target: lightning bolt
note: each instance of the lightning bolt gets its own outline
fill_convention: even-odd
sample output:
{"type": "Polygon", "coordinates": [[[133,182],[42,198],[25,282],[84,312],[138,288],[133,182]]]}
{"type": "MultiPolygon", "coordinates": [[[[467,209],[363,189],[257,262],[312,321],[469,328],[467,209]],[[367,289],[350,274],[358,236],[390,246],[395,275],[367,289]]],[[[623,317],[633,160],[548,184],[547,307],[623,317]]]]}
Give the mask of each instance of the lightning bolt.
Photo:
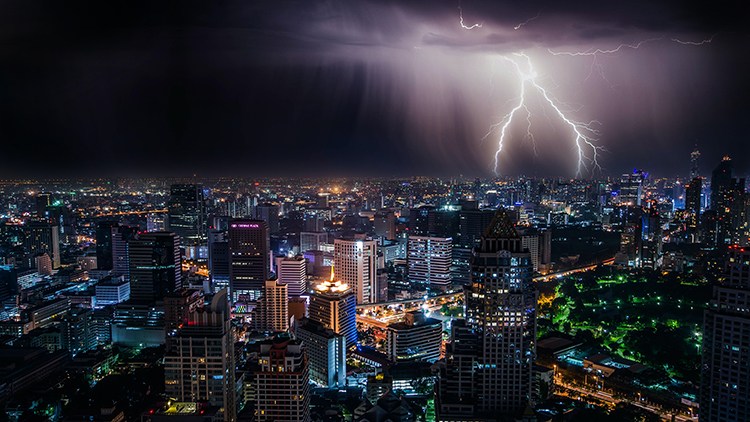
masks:
{"type": "Polygon", "coordinates": [[[503,55],[502,58],[512,64],[518,75],[520,84],[520,93],[516,100],[516,105],[497,123],[491,125],[484,139],[499,131],[498,146],[494,156],[494,172],[499,175],[499,159],[508,133],[508,129],[512,123],[515,116],[519,110],[524,109],[527,114],[527,136],[534,144],[535,154],[536,152],[535,140],[531,131],[531,112],[527,105],[527,91],[533,90],[542,95],[546,102],[565,125],[570,127],[574,135],[574,144],[576,148],[577,156],[576,177],[580,176],[583,170],[589,170],[587,162],[596,169],[601,170],[598,160],[598,155],[602,148],[596,145],[596,136],[600,133],[592,126],[599,122],[593,121],[588,123],[575,121],[568,117],[545,88],[541,86],[537,80],[537,74],[529,56],[523,53],[514,53],[513,56],[520,58],[526,67],[522,67],[519,61],[503,55]]]}
{"type": "Polygon", "coordinates": [[[536,15],[514,26],[514,30],[518,30],[522,27],[526,25],[532,21],[540,17],[540,13],[542,12],[540,12],[536,15]]]}
{"type": "Polygon", "coordinates": [[[459,19],[460,25],[463,29],[468,30],[472,30],[476,28],[480,28],[482,27],[482,23],[476,23],[470,26],[467,26],[464,22],[463,14],[462,11],[461,2],[459,1],[458,9],[459,13],[459,19]]]}
{"type": "Polygon", "coordinates": [[[699,41],[685,41],[675,38],[671,38],[670,40],[677,43],[684,45],[688,45],[699,46],[706,44],[710,44],[716,36],[718,34],[713,34],[710,38],[701,40],[699,41]]]}

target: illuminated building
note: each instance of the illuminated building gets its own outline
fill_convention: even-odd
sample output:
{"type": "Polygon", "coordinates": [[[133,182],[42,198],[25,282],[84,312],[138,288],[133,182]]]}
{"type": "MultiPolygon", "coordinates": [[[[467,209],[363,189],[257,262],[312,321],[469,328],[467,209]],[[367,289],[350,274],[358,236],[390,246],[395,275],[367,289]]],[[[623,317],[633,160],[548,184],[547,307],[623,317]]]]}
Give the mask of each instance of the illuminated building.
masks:
{"type": "Polygon", "coordinates": [[[396,217],[392,210],[382,210],[375,214],[374,219],[374,234],[387,240],[394,240],[396,237],[396,217]]]}
{"type": "Polygon", "coordinates": [[[520,414],[529,404],[532,399],[532,368],[535,357],[536,317],[537,293],[531,279],[531,255],[521,247],[521,240],[506,211],[501,209],[496,214],[493,220],[482,236],[480,245],[474,252],[472,263],[472,284],[466,288],[466,324],[454,324],[454,340],[460,337],[460,343],[448,349],[445,367],[442,371],[441,384],[445,381],[446,385],[441,387],[437,408],[441,418],[448,420],[455,417],[513,415],[520,414]],[[466,379],[473,379],[473,389],[467,389],[466,379]],[[456,376],[465,378],[456,383],[456,376]]]}
{"type": "Polygon", "coordinates": [[[322,250],[322,245],[327,244],[328,242],[328,234],[325,232],[308,232],[304,231],[300,233],[300,252],[304,253],[311,250],[322,250]]]}
{"type": "Polygon", "coordinates": [[[703,184],[702,178],[696,176],[686,187],[686,192],[685,209],[690,215],[688,224],[689,224],[690,229],[694,231],[697,228],[701,213],[701,196],[703,184]]]}
{"type": "Polygon", "coordinates": [[[208,265],[211,287],[212,291],[216,292],[224,288],[229,288],[230,272],[230,261],[229,244],[227,238],[227,232],[222,230],[210,230],[208,237],[208,265]]]}
{"type": "Polygon", "coordinates": [[[258,331],[273,332],[279,332],[286,331],[289,327],[288,294],[287,286],[276,280],[267,280],[264,285],[262,297],[258,300],[258,304],[255,310],[253,324],[258,331]]]}
{"type": "Polygon", "coordinates": [[[446,289],[450,286],[452,278],[450,269],[452,261],[452,238],[446,238],[415,236],[410,235],[408,239],[407,257],[409,280],[413,283],[422,283],[429,284],[431,288],[446,289]]]}
{"type": "Polygon", "coordinates": [[[147,231],[151,232],[158,231],[166,231],[168,226],[167,221],[167,214],[163,213],[149,213],[147,216],[147,221],[146,223],[147,231]]]}
{"type": "Polygon", "coordinates": [[[268,229],[270,234],[277,234],[279,231],[279,206],[275,204],[265,203],[266,204],[257,205],[255,208],[255,219],[264,221],[267,223],[268,229]]]}
{"type": "Polygon", "coordinates": [[[227,291],[223,290],[214,295],[208,307],[190,312],[187,323],[178,329],[176,335],[169,338],[170,345],[169,350],[164,359],[165,385],[166,396],[181,402],[190,402],[203,403],[223,409],[223,421],[236,421],[237,406],[236,401],[234,338],[232,330],[227,291]]]}
{"type": "Polygon", "coordinates": [[[293,257],[280,257],[276,258],[276,269],[279,282],[286,284],[289,297],[298,297],[307,293],[307,285],[306,260],[301,256],[293,257]]]}
{"type": "Polygon", "coordinates": [[[634,170],[633,173],[629,173],[623,174],[620,180],[620,184],[619,201],[620,205],[637,206],[641,206],[641,203],[643,195],[643,184],[648,175],[642,171],[634,170]]]}
{"type": "Polygon", "coordinates": [[[205,217],[205,205],[203,191],[201,185],[191,184],[173,184],[170,188],[170,196],[168,204],[169,224],[169,230],[177,234],[180,238],[183,246],[187,248],[193,248],[205,244],[207,232],[205,217]]]}
{"type": "Polygon", "coordinates": [[[43,276],[48,276],[52,275],[52,261],[47,253],[39,253],[34,257],[35,267],[38,273],[43,276]]]}
{"type": "Polygon", "coordinates": [[[182,277],[181,256],[179,246],[179,238],[172,232],[154,232],[152,233],[142,233],[135,239],[128,242],[128,251],[131,297],[133,303],[148,304],[163,299],[165,295],[173,292],[182,287],[182,277]]]}
{"type": "Polygon", "coordinates": [[[347,348],[356,344],[358,336],[356,326],[356,300],[354,295],[349,286],[341,281],[334,281],[334,273],[332,271],[330,280],[318,285],[312,290],[308,310],[308,315],[309,319],[319,322],[325,327],[345,337],[347,348]]]}
{"type": "Polygon", "coordinates": [[[352,287],[358,304],[373,303],[377,302],[377,242],[373,240],[354,240],[334,239],[334,265],[336,269],[338,278],[344,283],[352,287]]]}
{"type": "Polygon", "coordinates": [[[137,228],[121,225],[119,225],[111,228],[111,234],[110,238],[111,244],[111,249],[112,275],[116,277],[124,276],[127,281],[129,278],[129,261],[128,250],[129,242],[137,236],[137,228]]]}
{"type": "Polygon", "coordinates": [[[228,233],[230,268],[230,291],[232,300],[236,302],[243,296],[250,300],[256,300],[260,295],[264,286],[270,275],[270,241],[267,223],[260,220],[235,219],[230,222],[228,233]]]}
{"type": "Polygon", "coordinates": [[[121,277],[117,278],[111,278],[100,281],[95,287],[96,301],[98,306],[102,306],[115,305],[126,301],[130,299],[130,282],[121,277]]]}
{"type": "Polygon", "coordinates": [[[495,210],[463,209],[459,212],[459,230],[460,236],[459,240],[461,245],[467,248],[473,248],[480,239],[484,230],[491,222],[495,212],[495,210]]]}
{"type": "Polygon", "coordinates": [[[640,257],[640,267],[645,268],[656,269],[661,252],[662,246],[662,230],[660,222],[660,217],[657,209],[655,205],[651,204],[652,206],[642,215],[641,232],[640,249],[639,253],[640,257]]]}
{"type": "Polygon", "coordinates": [[[260,422],[310,422],[310,378],[308,361],[302,340],[293,339],[286,335],[280,335],[272,339],[261,343],[259,357],[260,370],[256,374],[256,420],[260,422]]]}
{"type": "Polygon", "coordinates": [[[25,246],[28,252],[33,256],[40,253],[47,253],[50,257],[52,261],[52,266],[54,270],[61,266],[59,231],[59,227],[50,223],[38,221],[32,221],[26,227],[26,231],[25,246]]]}
{"type": "Polygon", "coordinates": [[[700,394],[700,420],[712,422],[750,420],[750,397],[747,392],[750,391],[750,362],[748,356],[750,349],[750,250],[736,246],[730,246],[724,278],[713,288],[713,297],[704,316],[702,371],[700,394]]]}
{"type": "Polygon", "coordinates": [[[439,359],[442,341],[442,321],[426,317],[422,311],[406,312],[405,321],[388,325],[386,331],[386,349],[389,359],[395,362],[406,361],[421,361],[434,362],[439,359]]]}
{"type": "Polygon", "coordinates": [[[304,318],[296,325],[295,336],[302,341],[308,357],[311,381],[329,388],[346,387],[346,341],[344,337],[327,328],[318,322],[304,318]]]}

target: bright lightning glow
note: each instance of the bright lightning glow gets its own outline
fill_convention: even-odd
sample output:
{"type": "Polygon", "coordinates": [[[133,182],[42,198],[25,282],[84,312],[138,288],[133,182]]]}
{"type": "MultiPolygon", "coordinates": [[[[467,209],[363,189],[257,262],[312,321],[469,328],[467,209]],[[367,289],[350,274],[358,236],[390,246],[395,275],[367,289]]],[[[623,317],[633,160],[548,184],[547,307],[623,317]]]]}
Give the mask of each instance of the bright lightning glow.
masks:
{"type": "Polygon", "coordinates": [[[570,127],[574,134],[574,142],[577,154],[576,177],[580,176],[584,170],[589,168],[587,161],[596,169],[601,170],[598,160],[598,153],[603,149],[595,144],[598,131],[592,126],[598,122],[593,121],[588,123],[580,122],[570,119],[550,95],[547,90],[538,83],[537,74],[528,55],[521,53],[514,53],[514,56],[520,58],[526,64],[523,68],[517,59],[515,60],[503,55],[503,59],[511,63],[519,76],[520,88],[520,93],[516,104],[509,113],[504,116],[498,123],[491,125],[489,131],[483,138],[484,139],[499,131],[498,146],[494,156],[494,172],[499,175],[499,158],[508,133],[508,129],[512,123],[514,117],[519,110],[523,108],[527,114],[527,136],[534,144],[534,148],[536,153],[535,140],[531,131],[531,112],[527,105],[527,91],[532,88],[542,95],[546,102],[552,108],[563,123],[570,127]]]}
{"type": "Polygon", "coordinates": [[[555,55],[582,56],[596,56],[602,54],[613,54],[625,49],[639,49],[643,44],[663,39],[661,36],[657,38],[651,38],[634,43],[626,44],[621,44],[612,49],[606,49],[593,48],[582,51],[559,51],[557,52],[547,48],[547,50],[550,54],[555,55]]]}
{"type": "Polygon", "coordinates": [[[470,26],[467,26],[464,22],[463,14],[462,11],[461,2],[459,1],[458,9],[459,11],[459,18],[460,26],[464,29],[468,30],[472,30],[476,28],[480,28],[482,27],[482,23],[476,23],[470,26]]]}
{"type": "Polygon", "coordinates": [[[700,46],[702,45],[711,43],[716,36],[718,34],[713,34],[710,38],[699,41],[685,41],[675,38],[671,38],[671,41],[681,44],[685,45],[689,45],[700,46]]]}
{"type": "Polygon", "coordinates": [[[530,18],[525,21],[520,23],[515,26],[514,25],[514,30],[518,30],[522,27],[526,25],[532,21],[540,17],[540,13],[542,12],[540,12],[536,15],[530,18]]]}

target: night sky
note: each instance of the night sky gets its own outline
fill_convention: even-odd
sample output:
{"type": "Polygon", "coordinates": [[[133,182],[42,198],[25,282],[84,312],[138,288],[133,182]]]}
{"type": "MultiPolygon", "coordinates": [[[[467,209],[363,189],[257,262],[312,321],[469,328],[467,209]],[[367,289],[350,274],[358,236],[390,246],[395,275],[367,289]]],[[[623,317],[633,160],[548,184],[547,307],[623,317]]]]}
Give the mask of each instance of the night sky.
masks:
{"type": "MultiPolygon", "coordinates": [[[[492,175],[498,134],[482,137],[514,107],[522,84],[508,57],[518,59],[521,52],[529,56],[536,78],[572,120],[597,122],[602,174],[611,176],[636,167],[664,176],[687,176],[690,153],[696,143],[702,152],[702,170],[705,175],[724,154],[732,155],[739,174],[750,173],[748,24],[740,2],[720,2],[500,1],[465,0],[460,3],[464,26],[483,25],[469,30],[461,27],[458,1],[156,1],[18,1],[0,1],[0,177],[30,176],[251,175],[492,175]],[[622,43],[641,46],[592,55],[574,53],[616,49],[622,43]]],[[[574,135],[535,93],[528,96],[529,120],[524,110],[510,124],[499,164],[501,175],[575,175],[574,135]],[[529,121],[537,151],[526,134],[529,121]]]]}

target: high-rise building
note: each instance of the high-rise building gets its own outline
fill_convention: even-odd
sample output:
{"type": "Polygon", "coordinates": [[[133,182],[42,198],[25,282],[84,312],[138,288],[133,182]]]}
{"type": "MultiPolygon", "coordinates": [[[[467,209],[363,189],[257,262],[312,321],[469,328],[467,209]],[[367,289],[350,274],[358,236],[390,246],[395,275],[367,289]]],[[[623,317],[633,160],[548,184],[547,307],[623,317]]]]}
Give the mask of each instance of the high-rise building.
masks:
{"type": "Polygon", "coordinates": [[[344,283],[353,287],[358,304],[373,303],[377,302],[377,242],[373,240],[354,240],[334,239],[334,265],[336,269],[338,278],[344,283]]]}
{"type": "Polygon", "coordinates": [[[640,267],[645,268],[656,269],[659,258],[661,254],[662,244],[662,230],[660,222],[660,217],[656,207],[653,203],[650,208],[642,215],[640,247],[639,256],[640,254],[640,267]]]}
{"type": "Polygon", "coordinates": [[[697,226],[700,218],[701,210],[701,197],[703,185],[703,180],[699,177],[695,177],[686,185],[685,192],[685,210],[690,213],[689,222],[690,227],[694,230],[697,226]]]}
{"type": "Polygon", "coordinates": [[[460,235],[459,244],[467,248],[473,248],[479,241],[484,230],[491,222],[495,212],[495,210],[464,209],[459,212],[459,229],[460,235]]]}
{"type": "Polygon", "coordinates": [[[309,319],[320,323],[325,327],[345,337],[347,348],[354,346],[357,342],[358,336],[356,326],[356,299],[350,287],[341,281],[334,281],[334,275],[332,271],[330,280],[316,286],[312,289],[308,311],[309,319]]]}
{"type": "Polygon", "coordinates": [[[691,161],[691,171],[690,176],[691,180],[693,180],[700,177],[699,159],[701,154],[696,145],[695,149],[690,153],[691,161]]]}
{"type": "Polygon", "coordinates": [[[286,335],[281,335],[261,343],[259,357],[260,369],[256,374],[256,420],[260,422],[310,422],[310,393],[308,361],[302,341],[298,339],[293,339],[286,335]]]}
{"type": "Polygon", "coordinates": [[[321,246],[328,243],[328,234],[325,232],[308,232],[304,231],[300,233],[300,252],[304,253],[311,250],[322,250],[321,246]]]}
{"type": "Polygon", "coordinates": [[[641,206],[641,203],[643,195],[643,184],[647,176],[645,172],[639,170],[635,170],[631,173],[626,173],[622,175],[620,182],[619,201],[620,205],[635,206],[641,206]]]}
{"type": "Polygon", "coordinates": [[[96,235],[96,246],[97,268],[103,270],[111,270],[113,267],[113,260],[112,229],[120,225],[114,221],[103,221],[98,223],[97,222],[95,237],[96,235]]]}
{"type": "Polygon", "coordinates": [[[308,356],[311,381],[327,388],[346,387],[346,338],[325,327],[316,321],[304,318],[296,325],[295,332],[296,337],[302,341],[308,356]]]}
{"type": "Polygon", "coordinates": [[[406,312],[405,321],[387,325],[386,333],[386,351],[389,359],[395,362],[408,361],[424,361],[433,363],[439,359],[442,345],[442,321],[426,317],[422,311],[406,312]]]}
{"type": "Polygon", "coordinates": [[[278,281],[286,285],[288,290],[289,297],[298,297],[307,293],[308,288],[307,284],[306,261],[303,256],[296,256],[292,257],[276,257],[276,269],[278,281]]]}
{"type": "Polygon", "coordinates": [[[111,244],[111,250],[112,276],[117,277],[123,276],[126,280],[129,279],[129,271],[130,269],[128,249],[130,241],[136,237],[138,228],[121,225],[119,225],[111,228],[110,240],[111,244]]]}
{"type": "Polygon", "coordinates": [[[211,290],[215,292],[224,288],[229,288],[230,272],[230,262],[229,243],[227,239],[227,232],[222,230],[210,230],[208,236],[208,266],[211,286],[211,290]]]}
{"type": "Polygon", "coordinates": [[[748,356],[750,349],[750,249],[730,245],[724,278],[713,288],[713,297],[704,316],[702,372],[700,394],[700,420],[709,422],[750,420],[750,363],[748,356]]]}
{"type": "Polygon", "coordinates": [[[52,265],[55,270],[61,266],[59,231],[58,226],[47,222],[37,221],[32,221],[26,225],[26,231],[25,246],[27,251],[33,256],[40,253],[47,253],[50,257],[52,261],[52,265]]]}
{"type": "Polygon", "coordinates": [[[408,239],[407,258],[408,270],[409,278],[412,283],[420,283],[429,284],[431,288],[440,289],[445,289],[450,286],[452,278],[451,271],[453,243],[452,238],[427,237],[410,235],[408,239]]]}
{"type": "Polygon", "coordinates": [[[135,239],[128,242],[128,251],[131,297],[133,303],[146,304],[163,299],[165,295],[172,293],[182,287],[182,271],[179,237],[172,232],[153,232],[151,233],[142,233],[135,239]]]}
{"type": "Polygon", "coordinates": [[[742,237],[739,232],[743,230],[747,224],[746,207],[745,178],[736,179],[732,177],[732,159],[726,155],[712,173],[711,186],[711,209],[715,212],[716,222],[716,246],[734,244],[742,237]]]}
{"type": "Polygon", "coordinates": [[[259,297],[263,289],[264,284],[270,276],[270,241],[267,223],[260,220],[236,219],[230,222],[228,233],[230,268],[230,290],[232,300],[236,302],[242,297],[252,301],[259,297]]]}
{"type": "Polygon", "coordinates": [[[213,297],[209,306],[190,313],[187,323],[177,330],[177,334],[169,338],[170,348],[164,359],[165,383],[165,392],[167,396],[181,402],[193,402],[202,403],[223,409],[223,421],[235,421],[237,408],[236,400],[234,338],[232,330],[228,299],[226,290],[222,290],[213,297]]]}
{"type": "Polygon", "coordinates": [[[170,188],[170,198],[168,203],[169,225],[169,230],[180,236],[182,244],[187,247],[194,247],[205,244],[207,232],[204,197],[202,187],[195,184],[173,184],[170,188]]]}
{"type": "Polygon", "coordinates": [[[471,336],[465,336],[465,330],[472,332],[476,342],[475,346],[462,345],[462,351],[450,350],[446,357],[446,367],[443,371],[448,383],[451,374],[462,373],[473,377],[474,388],[470,391],[445,390],[445,397],[439,397],[438,411],[443,418],[466,417],[467,412],[474,417],[506,415],[518,415],[528,406],[532,397],[532,368],[535,357],[536,317],[537,294],[531,279],[531,260],[529,252],[521,247],[521,240],[506,210],[499,210],[482,237],[480,246],[474,252],[472,264],[472,284],[466,288],[466,325],[459,324],[453,329],[458,329],[463,342],[470,342],[471,336]],[[475,359],[471,369],[467,367],[452,368],[451,365],[462,365],[475,359]],[[468,358],[464,349],[476,350],[476,358],[468,358]]]}
{"type": "Polygon", "coordinates": [[[102,306],[115,305],[126,301],[130,299],[130,282],[124,279],[124,277],[118,277],[116,278],[110,278],[100,281],[95,287],[96,302],[98,306],[102,306]]]}
{"type": "Polygon", "coordinates": [[[169,294],[164,297],[164,318],[167,335],[173,335],[177,332],[179,328],[189,323],[190,316],[200,308],[204,306],[204,296],[201,290],[195,289],[181,288],[169,294]]]}
{"type": "Polygon", "coordinates": [[[275,204],[269,203],[264,203],[255,207],[255,219],[264,221],[267,223],[268,229],[270,234],[277,234],[279,231],[279,206],[275,204]]]}
{"type": "Polygon", "coordinates": [[[149,213],[147,216],[147,221],[146,223],[147,231],[151,232],[158,231],[166,231],[168,226],[168,218],[167,214],[163,213],[149,213]]]}
{"type": "Polygon", "coordinates": [[[276,280],[266,280],[262,296],[258,301],[258,305],[255,309],[253,323],[255,329],[266,332],[279,332],[286,331],[289,327],[288,294],[286,285],[276,280]]]}
{"type": "Polygon", "coordinates": [[[374,215],[374,234],[387,240],[394,240],[396,237],[396,218],[394,212],[390,210],[382,210],[374,215]]]}

